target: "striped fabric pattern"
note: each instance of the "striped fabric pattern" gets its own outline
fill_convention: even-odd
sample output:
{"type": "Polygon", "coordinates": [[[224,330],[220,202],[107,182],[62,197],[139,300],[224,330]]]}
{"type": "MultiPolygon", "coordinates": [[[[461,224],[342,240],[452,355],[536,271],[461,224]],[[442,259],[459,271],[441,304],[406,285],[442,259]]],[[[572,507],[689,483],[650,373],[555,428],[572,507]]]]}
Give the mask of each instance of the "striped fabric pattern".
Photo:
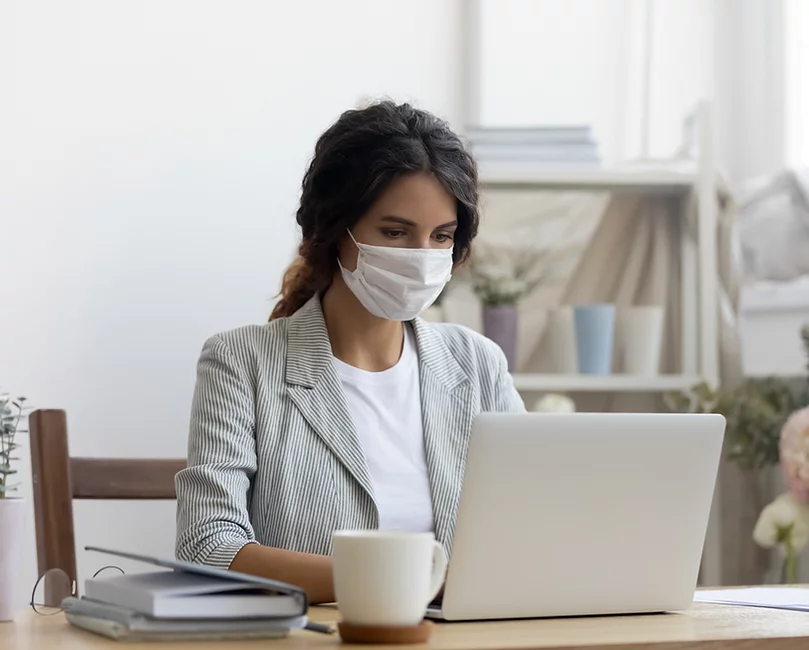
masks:
{"type": "MultiPolygon", "coordinates": [[[[293,316],[260,326],[248,326],[211,337],[204,345],[198,365],[190,425],[187,468],[175,477],[178,502],[176,555],[181,560],[227,568],[243,545],[256,542],[273,547],[317,554],[330,554],[333,530],[375,528],[380,524],[370,475],[333,361],[319,297],[315,297],[293,316]]],[[[474,416],[481,412],[525,410],[515,389],[502,352],[496,344],[466,328],[450,324],[431,324],[417,318],[413,323],[418,348],[426,458],[433,502],[436,537],[450,553],[469,436],[474,416]]]]}

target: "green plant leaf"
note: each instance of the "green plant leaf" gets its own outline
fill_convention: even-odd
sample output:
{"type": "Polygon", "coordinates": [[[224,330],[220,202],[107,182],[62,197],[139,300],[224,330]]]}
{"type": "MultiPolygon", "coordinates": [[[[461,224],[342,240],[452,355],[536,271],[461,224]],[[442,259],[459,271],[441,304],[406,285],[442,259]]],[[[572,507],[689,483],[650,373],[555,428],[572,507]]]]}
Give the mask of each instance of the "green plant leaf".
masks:
{"type": "Polygon", "coordinates": [[[7,392],[0,392],[0,478],[0,498],[6,497],[7,493],[15,490],[19,483],[12,485],[8,484],[8,478],[12,475],[17,474],[18,470],[13,468],[12,463],[20,460],[20,458],[12,455],[15,450],[21,446],[16,442],[18,434],[28,433],[27,425],[27,413],[31,408],[26,404],[27,398],[21,396],[13,399],[7,392]]]}
{"type": "Polygon", "coordinates": [[[728,390],[713,390],[705,384],[698,384],[688,393],[673,394],[666,397],[668,406],[677,412],[713,412],[723,414],[727,421],[726,456],[744,468],[759,469],[779,463],[779,450],[780,432],[788,416],[795,410],[804,405],[788,381],[771,377],[760,379],[748,379],[736,388],[728,390]]]}
{"type": "Polygon", "coordinates": [[[5,498],[7,494],[11,492],[15,492],[22,483],[18,483],[6,485],[5,487],[0,486],[0,499],[5,498]]]}

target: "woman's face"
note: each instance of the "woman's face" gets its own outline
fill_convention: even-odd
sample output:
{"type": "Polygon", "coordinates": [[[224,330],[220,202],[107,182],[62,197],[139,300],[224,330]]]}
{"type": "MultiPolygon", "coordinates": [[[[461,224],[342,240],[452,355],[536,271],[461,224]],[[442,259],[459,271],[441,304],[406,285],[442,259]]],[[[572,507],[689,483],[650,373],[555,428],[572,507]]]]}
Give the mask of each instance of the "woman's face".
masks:
{"type": "MultiPolygon", "coordinates": [[[[431,173],[414,173],[396,180],[377,200],[353,227],[352,233],[358,243],[379,246],[414,248],[446,249],[452,247],[457,223],[456,200],[431,173]]],[[[339,253],[341,263],[349,272],[356,269],[358,248],[347,234],[340,242],[339,253]]]]}

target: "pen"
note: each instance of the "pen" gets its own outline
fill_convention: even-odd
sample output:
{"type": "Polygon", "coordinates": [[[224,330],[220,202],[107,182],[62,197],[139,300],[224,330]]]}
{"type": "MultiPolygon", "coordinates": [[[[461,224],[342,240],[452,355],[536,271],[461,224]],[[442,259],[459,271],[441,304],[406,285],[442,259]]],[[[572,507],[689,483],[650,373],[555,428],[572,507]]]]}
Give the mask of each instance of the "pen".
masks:
{"type": "Polygon", "coordinates": [[[307,630],[324,634],[334,634],[335,630],[330,626],[322,624],[310,622],[307,622],[304,628],[307,630]]]}

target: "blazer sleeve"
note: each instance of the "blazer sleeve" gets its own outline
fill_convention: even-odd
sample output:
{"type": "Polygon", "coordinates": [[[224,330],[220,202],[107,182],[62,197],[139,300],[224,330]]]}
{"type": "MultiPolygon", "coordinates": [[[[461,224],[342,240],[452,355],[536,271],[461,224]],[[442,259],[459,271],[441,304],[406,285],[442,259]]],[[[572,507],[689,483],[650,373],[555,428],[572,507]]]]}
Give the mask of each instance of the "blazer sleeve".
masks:
{"type": "Polygon", "coordinates": [[[254,413],[254,392],[244,367],[239,364],[221,336],[214,336],[205,343],[198,363],[196,384],[192,405],[188,446],[188,466],[175,477],[177,497],[177,531],[176,554],[180,560],[227,569],[235,556],[244,545],[256,541],[249,517],[249,498],[257,464],[254,413]]]}
{"type": "Polygon", "coordinates": [[[501,362],[495,385],[495,397],[496,411],[501,412],[525,412],[526,410],[523,399],[515,387],[511,373],[508,370],[506,357],[501,352],[501,362]]]}
{"type": "Polygon", "coordinates": [[[490,378],[490,388],[484,393],[490,393],[486,410],[497,412],[526,412],[524,401],[515,387],[512,376],[508,369],[507,358],[499,345],[487,339],[482,339],[485,349],[484,354],[486,365],[490,370],[488,374],[490,378]]]}

